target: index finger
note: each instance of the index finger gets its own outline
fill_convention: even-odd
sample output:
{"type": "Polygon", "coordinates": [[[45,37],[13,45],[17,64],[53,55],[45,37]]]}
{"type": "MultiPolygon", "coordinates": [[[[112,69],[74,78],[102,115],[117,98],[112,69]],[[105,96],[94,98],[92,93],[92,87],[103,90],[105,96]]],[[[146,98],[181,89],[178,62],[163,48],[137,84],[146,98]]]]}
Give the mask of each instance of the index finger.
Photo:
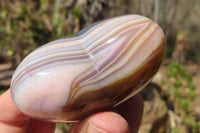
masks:
{"type": "Polygon", "coordinates": [[[16,106],[13,101],[11,96],[10,89],[8,90],[3,94],[0,97],[0,121],[6,122],[10,122],[17,121],[15,122],[21,121],[25,121],[31,118],[27,116],[22,113],[16,106]]]}

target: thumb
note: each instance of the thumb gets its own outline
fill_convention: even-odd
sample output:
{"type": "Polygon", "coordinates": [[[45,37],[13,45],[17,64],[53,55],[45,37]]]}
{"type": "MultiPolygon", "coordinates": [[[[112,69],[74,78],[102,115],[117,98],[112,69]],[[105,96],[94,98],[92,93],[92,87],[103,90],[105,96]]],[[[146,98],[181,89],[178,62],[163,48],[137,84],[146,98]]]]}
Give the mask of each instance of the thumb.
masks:
{"type": "Polygon", "coordinates": [[[124,118],[118,114],[114,112],[100,112],[102,113],[97,113],[90,116],[81,122],[76,124],[72,127],[71,133],[129,133],[129,129],[128,124],[124,118]]]}

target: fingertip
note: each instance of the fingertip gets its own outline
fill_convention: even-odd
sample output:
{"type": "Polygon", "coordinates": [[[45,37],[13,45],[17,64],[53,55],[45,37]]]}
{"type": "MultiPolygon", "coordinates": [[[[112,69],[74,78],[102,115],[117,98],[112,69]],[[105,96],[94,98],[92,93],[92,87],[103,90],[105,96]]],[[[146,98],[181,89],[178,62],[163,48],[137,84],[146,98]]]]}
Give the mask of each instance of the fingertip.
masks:
{"type": "Polygon", "coordinates": [[[72,129],[73,133],[129,133],[129,129],[128,124],[125,119],[118,114],[114,112],[102,112],[93,115],[87,118],[83,121],[77,126],[77,125],[72,129]]]}
{"type": "Polygon", "coordinates": [[[20,111],[15,104],[11,96],[11,93],[9,88],[7,91],[3,93],[0,97],[0,113],[1,111],[0,117],[0,121],[4,121],[9,122],[15,120],[16,122],[19,121],[24,121],[30,119],[30,118],[31,117],[27,116],[20,111]]]}

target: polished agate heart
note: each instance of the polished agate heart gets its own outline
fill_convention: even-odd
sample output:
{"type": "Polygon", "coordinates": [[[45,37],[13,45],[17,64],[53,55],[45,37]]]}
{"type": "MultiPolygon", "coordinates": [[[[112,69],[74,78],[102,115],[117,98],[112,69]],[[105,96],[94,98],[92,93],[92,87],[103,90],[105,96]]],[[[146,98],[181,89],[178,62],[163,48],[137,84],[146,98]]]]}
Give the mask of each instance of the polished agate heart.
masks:
{"type": "Polygon", "coordinates": [[[32,117],[40,119],[58,122],[59,121],[74,121],[79,120],[93,113],[105,110],[111,109],[131,97],[137,93],[148,84],[157,71],[165,56],[166,50],[166,46],[164,34],[161,28],[151,20],[145,17],[137,15],[127,15],[119,17],[113,18],[95,24],[83,30],[74,36],[53,41],[37,49],[27,56],[21,63],[16,70],[12,78],[11,87],[12,98],[19,109],[24,113],[32,117]]]}

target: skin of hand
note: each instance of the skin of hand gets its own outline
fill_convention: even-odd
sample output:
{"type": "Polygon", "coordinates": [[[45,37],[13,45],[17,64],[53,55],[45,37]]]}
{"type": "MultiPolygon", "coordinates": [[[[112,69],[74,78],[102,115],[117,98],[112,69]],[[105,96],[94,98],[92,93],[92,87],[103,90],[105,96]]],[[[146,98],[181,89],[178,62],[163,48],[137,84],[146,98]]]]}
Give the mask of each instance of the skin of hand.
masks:
{"type": "MultiPolygon", "coordinates": [[[[74,124],[71,129],[70,133],[137,133],[139,126],[140,125],[143,112],[143,101],[141,97],[137,95],[136,95],[118,106],[113,110],[111,111],[100,112],[92,115],[79,122],[74,124]]],[[[0,96],[0,133],[54,133],[55,129],[55,123],[37,120],[25,115],[17,108],[13,101],[11,97],[10,89],[0,96]]]]}

